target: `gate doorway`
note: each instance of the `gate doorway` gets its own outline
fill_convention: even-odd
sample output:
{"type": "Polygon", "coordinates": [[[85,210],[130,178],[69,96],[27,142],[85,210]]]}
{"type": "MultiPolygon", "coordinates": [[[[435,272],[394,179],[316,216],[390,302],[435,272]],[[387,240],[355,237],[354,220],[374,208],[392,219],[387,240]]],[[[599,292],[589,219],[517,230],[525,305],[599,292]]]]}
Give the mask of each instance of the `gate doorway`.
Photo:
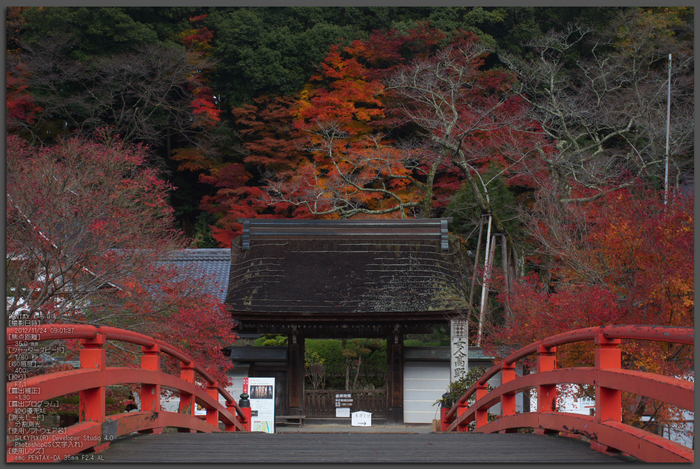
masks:
{"type": "Polygon", "coordinates": [[[386,418],[389,405],[387,394],[387,344],[385,339],[377,338],[354,338],[312,339],[308,338],[304,340],[305,350],[305,382],[303,398],[304,413],[309,418],[325,418],[350,417],[350,413],[359,411],[370,412],[376,418],[386,418]]]}

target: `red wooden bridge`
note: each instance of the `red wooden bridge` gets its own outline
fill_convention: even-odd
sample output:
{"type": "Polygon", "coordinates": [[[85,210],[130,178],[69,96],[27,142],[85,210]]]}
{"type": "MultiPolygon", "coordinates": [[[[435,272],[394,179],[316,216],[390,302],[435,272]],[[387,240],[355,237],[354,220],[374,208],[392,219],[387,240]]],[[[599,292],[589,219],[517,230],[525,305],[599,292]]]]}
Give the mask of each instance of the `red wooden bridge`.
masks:
{"type": "Polygon", "coordinates": [[[482,433],[500,433],[513,432],[523,428],[532,428],[536,434],[559,432],[586,436],[593,448],[602,452],[623,452],[647,462],[694,462],[694,450],[655,434],[621,423],[622,391],[647,397],[694,412],[694,382],[640,371],[622,370],[620,344],[623,339],[647,340],[686,344],[694,344],[694,330],[689,328],[650,326],[607,326],[575,330],[547,338],[516,351],[486,372],[459,400],[455,406],[442,412],[442,431],[468,432],[470,422],[474,422],[475,431],[482,433]],[[595,416],[587,416],[556,411],[557,385],[565,383],[595,386],[595,416]],[[561,369],[556,369],[556,346],[590,340],[596,344],[594,367],[561,369]],[[535,388],[537,393],[537,408],[535,412],[516,414],[516,393],[535,388]],[[516,377],[515,366],[518,361],[536,354],[537,362],[536,373],[516,377]],[[491,392],[487,391],[487,381],[500,372],[502,384],[491,392]],[[500,416],[494,421],[488,422],[488,408],[501,403],[500,416]],[[472,406],[466,404],[475,393],[476,400],[472,406]]]}
{"type": "MultiPolygon", "coordinates": [[[[7,384],[7,412],[8,420],[45,401],[74,392],[79,392],[79,423],[49,433],[9,434],[6,462],[48,462],[70,460],[76,456],[102,452],[119,437],[143,433],[160,434],[167,427],[190,433],[249,432],[250,409],[239,405],[208,373],[183,352],[165,343],[141,334],[114,328],[66,324],[55,324],[46,326],[7,328],[7,343],[61,339],[81,339],[80,369],[42,375],[7,384]],[[106,416],[105,390],[108,385],[140,384],[140,411],[106,416]],[[142,350],[141,368],[106,367],[106,340],[124,341],[140,345],[142,350]],[[160,389],[169,389],[180,396],[180,412],[167,412],[160,408],[160,389]],[[160,353],[175,357],[181,364],[180,378],[160,371],[160,353]],[[206,417],[198,418],[193,412],[195,402],[206,409],[206,417]],[[195,372],[206,382],[206,388],[195,385],[195,372]],[[226,406],[219,403],[219,396],[223,397],[226,406]]],[[[694,384],[689,381],[621,368],[620,342],[625,339],[661,341],[694,345],[694,329],[644,326],[607,326],[573,331],[544,339],[513,353],[492,368],[462,396],[455,406],[442,412],[442,431],[446,433],[511,433],[523,428],[532,428],[536,434],[584,435],[594,449],[601,452],[620,452],[648,462],[694,462],[694,450],[621,422],[621,392],[628,392],[652,398],[694,412],[694,384]],[[586,416],[556,412],[557,385],[565,383],[595,385],[595,416],[586,416]],[[556,347],[568,343],[593,340],[596,345],[595,366],[588,368],[556,369],[556,347]],[[517,414],[514,395],[529,389],[536,389],[538,400],[536,411],[517,414]],[[537,355],[537,373],[516,377],[515,366],[518,361],[533,355],[537,355]],[[485,383],[499,372],[502,384],[489,393],[485,383]],[[500,416],[489,423],[488,409],[498,403],[502,405],[500,416]],[[469,398],[475,394],[476,402],[467,406],[469,398]]],[[[215,454],[224,461],[233,462],[239,460],[225,453],[227,449],[211,440],[220,450],[215,454]]],[[[302,435],[287,435],[300,440],[289,449],[298,453],[305,440],[302,435]]],[[[521,454],[509,462],[532,461],[533,454],[526,457],[522,454],[528,448],[519,448],[521,454]]],[[[203,448],[201,462],[206,462],[206,441],[198,437],[196,446],[203,448]]],[[[401,450],[407,455],[419,446],[410,443],[401,450]]],[[[543,461],[547,462],[547,451],[537,446],[543,461]]],[[[246,452],[250,454],[253,441],[246,439],[246,452]]],[[[309,454],[303,462],[321,462],[309,454]]],[[[427,444],[443,452],[437,441],[427,444]]],[[[458,452],[462,442],[453,439],[458,452]]],[[[168,449],[157,452],[165,459],[168,449]]],[[[408,435],[399,435],[394,438],[412,438],[408,435]]],[[[157,439],[173,434],[150,437],[157,439]]],[[[431,454],[421,455],[431,460],[431,454]]]]}
{"type": "Polygon", "coordinates": [[[49,432],[41,432],[26,428],[12,441],[8,441],[6,462],[51,462],[65,460],[76,454],[87,452],[99,452],[109,447],[110,443],[119,437],[137,432],[144,433],[161,433],[166,426],[189,432],[220,432],[220,421],[226,431],[248,431],[250,408],[242,409],[230,394],[185,353],[163,342],[141,334],[117,328],[69,324],[54,324],[34,327],[13,327],[6,330],[7,345],[59,339],[80,339],[82,346],[80,353],[80,369],[35,376],[23,381],[8,382],[7,387],[7,416],[10,421],[49,400],[75,392],[79,392],[79,423],[49,432]],[[106,416],[106,386],[140,384],[140,411],[106,416]],[[123,341],[142,346],[141,368],[106,367],[106,340],[123,341]],[[163,412],[160,406],[161,389],[168,389],[180,396],[179,412],[163,412]],[[180,378],[161,371],[161,352],[179,360],[181,368],[180,378]],[[206,417],[200,420],[194,411],[195,402],[206,409],[206,417]],[[206,389],[195,384],[195,372],[207,383],[206,389]],[[223,396],[226,406],[220,404],[219,395],[223,396]]]}

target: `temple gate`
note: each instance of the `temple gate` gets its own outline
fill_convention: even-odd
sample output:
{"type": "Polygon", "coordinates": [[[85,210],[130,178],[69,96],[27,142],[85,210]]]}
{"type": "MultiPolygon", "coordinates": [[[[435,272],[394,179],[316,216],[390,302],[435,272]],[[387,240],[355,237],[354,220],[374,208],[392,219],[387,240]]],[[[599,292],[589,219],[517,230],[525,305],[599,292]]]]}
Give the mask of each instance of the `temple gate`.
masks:
{"type": "Polygon", "coordinates": [[[459,242],[449,239],[447,224],[451,219],[384,220],[288,220],[242,219],[243,234],[232,241],[229,286],[226,302],[241,333],[284,334],[288,336],[286,368],[286,396],[284,414],[304,414],[304,339],[309,338],[384,338],[387,342],[386,416],[389,423],[403,423],[403,390],[404,334],[431,333],[435,325],[463,317],[466,306],[459,242]]]}

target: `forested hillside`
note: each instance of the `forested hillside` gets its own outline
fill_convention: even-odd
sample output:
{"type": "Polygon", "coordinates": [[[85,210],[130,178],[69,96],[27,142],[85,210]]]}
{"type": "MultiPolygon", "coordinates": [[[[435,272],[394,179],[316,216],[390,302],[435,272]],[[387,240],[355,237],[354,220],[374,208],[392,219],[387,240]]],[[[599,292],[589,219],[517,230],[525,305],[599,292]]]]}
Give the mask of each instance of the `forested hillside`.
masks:
{"type": "MultiPolygon", "coordinates": [[[[398,218],[453,217],[452,231],[463,241],[472,309],[468,312],[474,344],[515,346],[554,332],[602,324],[629,323],[693,326],[693,208],[694,58],[694,8],[375,7],[147,8],[16,8],[7,9],[7,128],[12,150],[29,153],[70,141],[110,148],[137,148],[147,165],[169,188],[169,219],[191,247],[228,247],[241,228],[237,218],[398,218]]],[[[633,366],[686,368],[693,355],[683,349],[627,350],[633,366]]],[[[10,164],[10,171],[35,171],[10,164]]],[[[572,364],[586,354],[571,353],[572,364]]]]}

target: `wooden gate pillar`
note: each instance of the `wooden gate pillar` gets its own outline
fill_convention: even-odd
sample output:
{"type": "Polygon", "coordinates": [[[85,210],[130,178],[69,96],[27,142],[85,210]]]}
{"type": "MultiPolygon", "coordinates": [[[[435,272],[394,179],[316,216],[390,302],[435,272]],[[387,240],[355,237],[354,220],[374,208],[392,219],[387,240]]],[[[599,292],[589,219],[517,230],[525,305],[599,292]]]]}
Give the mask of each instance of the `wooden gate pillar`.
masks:
{"type": "Polygon", "coordinates": [[[387,363],[388,367],[387,378],[387,400],[388,398],[387,421],[390,424],[403,424],[404,375],[404,357],[403,334],[397,324],[387,338],[387,363]]]}
{"type": "Polygon", "coordinates": [[[305,362],[305,339],[303,335],[298,332],[297,326],[293,326],[288,338],[287,375],[287,386],[289,414],[304,414],[304,394],[305,362]]]}

